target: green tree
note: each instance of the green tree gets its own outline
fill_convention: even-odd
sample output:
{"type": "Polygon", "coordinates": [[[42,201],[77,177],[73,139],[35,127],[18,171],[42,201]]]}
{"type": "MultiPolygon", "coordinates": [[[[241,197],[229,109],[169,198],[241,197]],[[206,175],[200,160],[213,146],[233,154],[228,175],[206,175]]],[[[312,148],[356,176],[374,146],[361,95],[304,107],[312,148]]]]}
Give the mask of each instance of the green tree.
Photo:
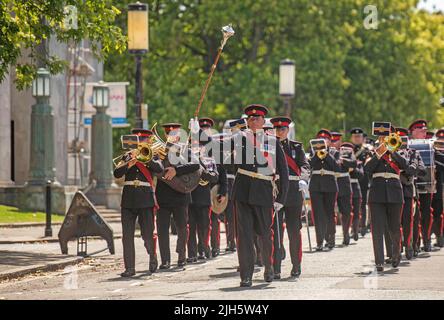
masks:
{"type": "Polygon", "coordinates": [[[35,0],[31,1],[15,0],[0,0],[0,81],[3,80],[10,66],[15,66],[17,75],[16,84],[19,89],[29,86],[39,65],[44,65],[54,74],[63,71],[66,63],[58,57],[47,53],[44,42],[51,37],[62,43],[87,39],[91,41],[93,52],[97,58],[106,59],[111,52],[121,53],[126,47],[126,38],[119,27],[115,25],[115,19],[121,12],[113,5],[111,0],[35,0]],[[65,22],[72,11],[65,11],[66,6],[75,6],[77,23],[76,28],[70,28],[65,22]],[[22,58],[27,58],[24,63],[17,62],[22,58]]]}

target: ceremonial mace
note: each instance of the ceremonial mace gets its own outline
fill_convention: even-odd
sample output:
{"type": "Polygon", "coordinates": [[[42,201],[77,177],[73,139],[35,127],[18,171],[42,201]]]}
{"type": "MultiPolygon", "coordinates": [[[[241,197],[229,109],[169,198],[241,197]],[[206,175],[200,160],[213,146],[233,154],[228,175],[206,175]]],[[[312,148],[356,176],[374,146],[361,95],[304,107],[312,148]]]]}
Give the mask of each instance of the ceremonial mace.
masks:
{"type": "Polygon", "coordinates": [[[235,32],[230,23],[230,25],[224,26],[221,30],[223,34],[223,38],[221,42],[221,44],[218,50],[218,53],[214,62],[211,68],[211,70],[207,79],[200,98],[198,105],[194,114],[194,115],[196,122],[207,91],[213,75],[216,69],[219,60],[225,45],[226,45],[227,40],[235,34],[235,32]]]}

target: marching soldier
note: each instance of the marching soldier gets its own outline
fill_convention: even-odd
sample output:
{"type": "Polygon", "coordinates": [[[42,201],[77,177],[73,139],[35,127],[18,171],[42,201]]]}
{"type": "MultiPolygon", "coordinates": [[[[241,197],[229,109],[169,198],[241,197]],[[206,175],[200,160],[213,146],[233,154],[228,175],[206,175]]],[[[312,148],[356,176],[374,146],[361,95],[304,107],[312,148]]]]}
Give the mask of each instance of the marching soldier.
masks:
{"type": "MultiPolygon", "coordinates": [[[[431,251],[431,230],[433,217],[432,212],[432,203],[433,193],[419,193],[419,207],[421,231],[422,238],[424,247],[424,251],[429,252],[431,251]]],[[[426,139],[427,131],[427,123],[424,119],[420,119],[411,123],[409,127],[409,131],[412,139],[426,139]]],[[[416,243],[418,247],[417,250],[419,249],[419,241],[416,243]]]]}
{"type": "Polygon", "coordinates": [[[379,142],[379,146],[376,148],[375,153],[365,165],[365,171],[371,178],[371,183],[369,191],[369,205],[372,213],[371,222],[371,227],[376,268],[378,272],[384,272],[384,237],[385,229],[387,226],[392,242],[392,267],[397,268],[401,260],[400,251],[401,234],[400,231],[402,207],[404,201],[402,187],[400,180],[400,174],[401,170],[407,170],[408,166],[407,160],[397,151],[389,151],[384,141],[384,137],[380,137],[379,142]]]}
{"type": "MultiPolygon", "coordinates": [[[[354,146],[355,156],[358,162],[363,166],[368,158],[372,155],[371,151],[365,144],[365,134],[362,128],[357,127],[350,130],[351,137],[351,141],[354,146]]],[[[359,187],[361,195],[360,215],[360,221],[361,235],[365,236],[367,229],[367,200],[369,184],[369,177],[365,174],[359,178],[359,187]]],[[[354,239],[357,240],[357,235],[354,235],[354,239]]]]}
{"type": "Polygon", "coordinates": [[[289,239],[289,248],[292,265],[291,276],[296,277],[300,276],[301,272],[302,246],[302,242],[301,233],[302,223],[301,219],[304,196],[303,191],[308,192],[309,166],[302,143],[288,139],[289,126],[292,121],[289,117],[276,117],[271,119],[273,125],[284,151],[288,166],[289,176],[289,187],[286,200],[282,209],[276,213],[273,227],[274,233],[274,267],[275,279],[280,279],[282,257],[280,248],[284,234],[283,222],[285,213],[285,222],[289,239]]]}
{"type": "Polygon", "coordinates": [[[246,107],[244,111],[247,117],[248,130],[242,131],[235,135],[227,142],[232,150],[235,150],[235,162],[237,170],[233,188],[233,199],[235,203],[235,218],[237,227],[238,253],[241,280],[240,287],[251,287],[254,268],[254,238],[257,234],[260,238],[263,261],[265,267],[264,278],[265,282],[272,282],[274,277],[273,266],[273,214],[281,209],[285,201],[288,188],[288,169],[283,150],[279,142],[274,136],[266,135],[262,129],[265,121],[264,117],[268,112],[267,108],[261,105],[254,104],[246,107]],[[274,180],[279,175],[278,183],[274,180]]]}
{"type": "Polygon", "coordinates": [[[339,210],[341,214],[341,223],[343,231],[343,244],[347,246],[350,244],[350,237],[349,233],[350,227],[353,222],[353,229],[354,241],[358,240],[357,233],[358,235],[357,225],[359,221],[359,204],[360,193],[358,181],[357,179],[363,175],[363,169],[362,164],[358,166],[358,163],[354,154],[354,145],[345,141],[341,146],[340,151],[340,171],[337,175],[338,189],[339,189],[337,201],[339,210]],[[355,213],[357,214],[357,218],[353,218],[355,213]],[[354,208],[355,205],[358,208],[354,208]]]}
{"type": "MultiPolygon", "coordinates": [[[[166,183],[163,179],[170,180],[175,177],[196,171],[200,168],[199,163],[183,163],[185,164],[171,165],[165,168],[165,173],[162,179],[158,179],[156,193],[159,205],[159,210],[157,216],[157,226],[161,259],[160,269],[169,269],[171,265],[171,258],[169,238],[169,232],[171,216],[173,216],[177,232],[177,240],[176,251],[178,254],[178,266],[183,267],[186,263],[186,247],[188,235],[187,225],[188,221],[188,208],[191,198],[190,193],[182,193],[175,190],[166,183]]],[[[168,140],[177,140],[178,135],[181,125],[177,123],[169,123],[163,125],[166,135],[173,138],[168,140]]]]}
{"type": "Polygon", "coordinates": [[[211,254],[209,245],[209,241],[211,228],[211,186],[217,183],[219,176],[214,158],[208,157],[204,149],[209,142],[211,138],[200,130],[199,141],[192,142],[192,148],[196,147],[200,149],[194,150],[196,157],[200,160],[203,170],[199,184],[191,193],[191,203],[189,207],[189,219],[188,258],[187,262],[197,262],[197,250],[199,254],[198,259],[202,260],[210,258],[211,254]],[[197,232],[198,244],[196,240],[196,234],[197,232]]]}
{"type": "MultiPolygon", "coordinates": [[[[444,172],[444,153],[442,147],[438,150],[439,149],[435,148],[436,179],[436,192],[433,196],[432,204],[433,212],[433,220],[432,231],[435,235],[436,239],[434,246],[439,247],[444,247],[443,230],[443,194],[444,172]]],[[[436,136],[438,143],[444,143],[444,130],[441,129],[436,132],[436,136]]]]}
{"type": "MultiPolygon", "coordinates": [[[[219,215],[213,212],[212,211],[210,215],[211,221],[211,231],[210,235],[211,249],[211,257],[217,257],[220,253],[220,224],[219,215]]],[[[210,132],[214,125],[214,121],[210,118],[204,117],[199,119],[199,126],[206,134],[211,135],[211,132],[210,132]]],[[[221,201],[221,197],[226,196],[226,191],[222,190],[225,194],[220,194],[219,197],[221,201]]],[[[219,166],[218,165],[218,171],[224,169],[219,166]]],[[[212,182],[212,185],[217,184],[217,180],[216,183],[212,182]]]]}
{"type": "Polygon", "coordinates": [[[312,171],[309,186],[312,210],[315,226],[317,244],[316,251],[323,251],[323,246],[324,238],[327,242],[328,249],[333,249],[335,245],[335,235],[336,229],[334,208],[338,191],[338,187],[336,178],[336,174],[340,169],[337,159],[339,158],[338,151],[330,148],[331,138],[331,133],[326,129],[321,129],[317,134],[316,139],[325,139],[327,146],[327,150],[323,156],[316,152],[312,155],[309,161],[312,171]]]}
{"type": "MultiPolygon", "coordinates": [[[[125,271],[120,275],[123,277],[130,277],[135,275],[135,251],[134,242],[135,224],[137,219],[140,226],[141,234],[146,249],[150,257],[149,269],[152,273],[157,270],[158,264],[156,250],[156,238],[154,235],[154,225],[156,201],[154,190],[153,179],[152,173],[160,173],[164,170],[160,161],[153,159],[146,164],[139,161],[136,157],[136,153],[132,151],[129,163],[123,160],[119,163],[114,171],[114,178],[120,178],[125,176],[125,180],[124,185],[121,202],[121,207],[122,237],[125,271]]],[[[139,142],[147,140],[152,134],[151,130],[137,129],[133,129],[131,133],[139,136],[139,142]]]]}

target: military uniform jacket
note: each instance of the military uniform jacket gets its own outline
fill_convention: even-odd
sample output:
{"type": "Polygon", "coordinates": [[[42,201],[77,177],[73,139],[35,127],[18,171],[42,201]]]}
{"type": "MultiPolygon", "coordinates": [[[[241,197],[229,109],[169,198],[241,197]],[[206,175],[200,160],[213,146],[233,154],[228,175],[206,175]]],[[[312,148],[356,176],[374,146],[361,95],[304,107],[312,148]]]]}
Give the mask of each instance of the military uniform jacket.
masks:
{"type": "MultiPolygon", "coordinates": [[[[284,151],[287,156],[294,160],[294,161],[300,170],[300,172],[296,172],[288,165],[289,176],[300,176],[300,180],[305,180],[308,184],[310,172],[310,166],[307,159],[301,142],[286,139],[281,141],[282,146],[284,151]]],[[[299,181],[289,180],[289,187],[286,200],[284,205],[289,207],[292,206],[296,206],[300,204],[301,195],[301,191],[299,191],[299,181]]]]}
{"type": "MultiPolygon", "coordinates": [[[[160,207],[167,207],[188,206],[191,201],[191,197],[190,193],[182,193],[175,190],[168,185],[159,178],[157,183],[156,192],[158,203],[160,207]]],[[[188,162],[188,163],[176,165],[174,166],[176,170],[176,175],[179,176],[190,173],[194,172],[200,169],[200,164],[196,162],[188,162]]]]}
{"type": "Polygon", "coordinates": [[[433,195],[434,198],[439,199],[443,199],[443,193],[444,173],[444,153],[440,151],[435,150],[435,154],[436,174],[436,188],[437,192],[433,195]]]}
{"type": "MultiPolygon", "coordinates": [[[[154,195],[154,191],[153,187],[139,186],[138,187],[132,186],[124,186],[122,195],[121,204],[121,208],[149,208],[155,206],[154,195]]],[[[138,180],[142,182],[148,182],[146,178],[137,166],[135,165],[128,169],[128,165],[123,165],[125,166],[117,167],[114,171],[114,178],[120,178],[125,175],[125,181],[131,181],[138,180]]],[[[153,173],[159,173],[163,172],[163,167],[162,162],[153,160],[144,166],[149,170],[153,177],[153,173]]]]}
{"type": "Polygon", "coordinates": [[[356,163],[356,168],[353,169],[350,173],[350,177],[351,181],[354,180],[358,180],[358,182],[353,182],[351,183],[352,191],[352,198],[361,198],[362,196],[361,189],[359,181],[364,175],[364,167],[362,162],[357,160],[356,163]]]}
{"type": "Polygon", "coordinates": [[[416,150],[412,149],[407,149],[399,152],[408,160],[408,167],[401,172],[401,182],[403,190],[404,199],[408,198],[412,198],[416,197],[416,192],[414,184],[414,180],[416,176],[425,173],[425,169],[424,164],[419,154],[416,150]]]}
{"type": "MultiPolygon", "coordinates": [[[[404,198],[400,179],[389,178],[389,179],[379,177],[371,179],[368,203],[404,203],[404,198]]],[[[374,173],[383,173],[385,172],[395,174],[399,174],[382,156],[379,160],[375,154],[365,165],[365,171],[371,178],[374,173]]],[[[399,153],[395,152],[391,154],[391,160],[399,169],[404,171],[408,169],[408,160],[399,153]]]]}
{"type": "Polygon", "coordinates": [[[213,159],[205,159],[207,160],[202,160],[205,168],[202,172],[201,176],[201,180],[209,182],[203,186],[199,184],[191,193],[191,206],[211,206],[211,187],[218,183],[219,178],[219,174],[217,169],[216,164],[213,159]]]}
{"type": "MultiPolygon", "coordinates": [[[[362,167],[364,167],[364,163],[365,165],[367,159],[372,156],[372,152],[366,147],[362,145],[355,145],[354,152],[355,150],[355,156],[358,162],[358,163],[362,164],[362,167]]],[[[367,186],[368,188],[369,182],[369,178],[367,174],[366,174],[364,169],[364,174],[359,178],[359,182],[360,186],[367,186]]]]}
{"type": "MultiPolygon", "coordinates": [[[[343,177],[339,177],[337,178],[338,190],[338,197],[347,196],[351,196],[352,192],[351,180],[350,179],[350,174],[347,176],[343,177]]],[[[357,166],[357,161],[353,154],[351,159],[340,159],[339,154],[339,152],[335,154],[338,156],[337,161],[339,165],[339,173],[350,173],[350,169],[355,169],[357,166]]]]}
{"type": "MultiPolygon", "coordinates": [[[[316,153],[312,155],[309,161],[310,166],[312,171],[322,169],[334,172],[340,172],[340,166],[337,160],[339,157],[339,151],[329,147],[328,154],[324,159],[320,159],[316,154],[316,153]]],[[[336,176],[332,175],[324,175],[312,174],[310,181],[309,188],[309,192],[338,192],[338,188],[336,176]]]]}
{"type": "Polygon", "coordinates": [[[278,139],[274,136],[265,134],[262,130],[255,133],[249,130],[241,131],[232,136],[230,140],[223,143],[229,143],[231,148],[234,152],[235,157],[234,162],[236,170],[236,176],[233,186],[232,197],[234,201],[244,202],[252,205],[268,207],[272,207],[274,202],[285,203],[288,189],[288,168],[283,149],[278,139]],[[279,175],[280,179],[277,180],[277,187],[279,191],[276,199],[273,199],[273,187],[270,181],[252,177],[237,172],[240,169],[269,176],[279,175]],[[267,155],[271,157],[273,163],[268,164],[267,155]],[[258,141],[254,147],[253,141],[258,141]]]}

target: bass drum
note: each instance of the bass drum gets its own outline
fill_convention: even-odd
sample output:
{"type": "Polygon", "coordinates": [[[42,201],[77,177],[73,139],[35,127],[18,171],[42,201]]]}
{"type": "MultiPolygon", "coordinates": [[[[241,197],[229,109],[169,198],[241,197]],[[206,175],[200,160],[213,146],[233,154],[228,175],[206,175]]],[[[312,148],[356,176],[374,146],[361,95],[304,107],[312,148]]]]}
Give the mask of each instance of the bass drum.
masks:
{"type": "MultiPolygon", "coordinates": [[[[196,189],[199,184],[200,179],[203,168],[201,167],[197,171],[179,176],[175,176],[172,180],[167,180],[163,179],[163,173],[156,173],[155,175],[159,181],[160,180],[176,191],[182,193],[189,193],[196,189]]],[[[171,166],[167,158],[163,159],[163,164],[165,168],[171,166]]]]}

